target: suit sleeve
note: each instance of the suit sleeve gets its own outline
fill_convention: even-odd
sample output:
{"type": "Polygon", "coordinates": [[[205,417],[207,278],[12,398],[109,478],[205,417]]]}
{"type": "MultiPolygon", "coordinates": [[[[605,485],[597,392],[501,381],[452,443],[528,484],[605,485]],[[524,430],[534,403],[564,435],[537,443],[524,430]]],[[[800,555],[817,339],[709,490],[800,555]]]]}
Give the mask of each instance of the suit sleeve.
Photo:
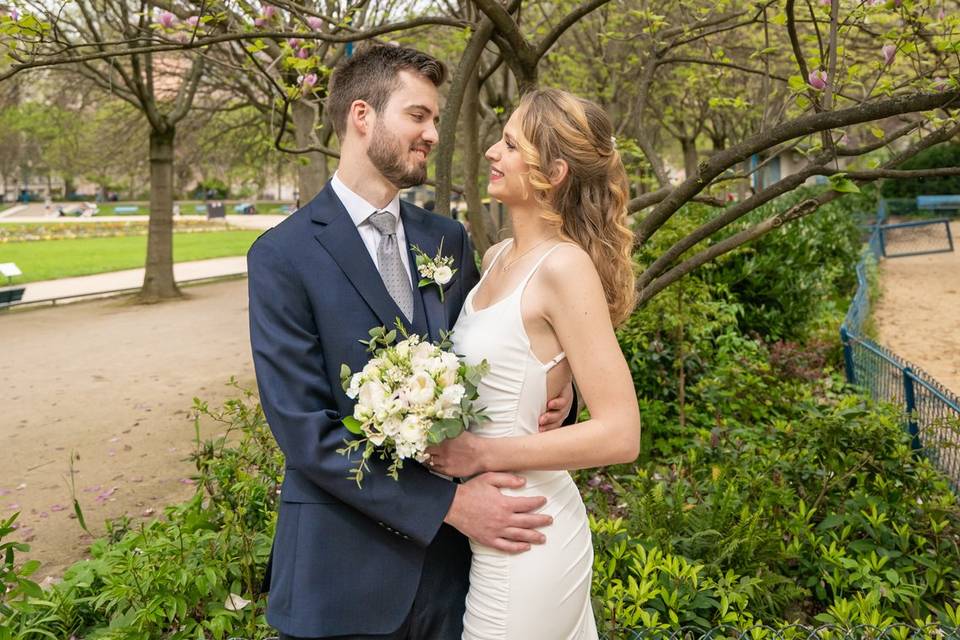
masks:
{"type": "Polygon", "coordinates": [[[308,297],[298,275],[278,248],[261,238],[248,253],[249,312],[251,344],[261,403],[269,425],[287,461],[287,465],[324,491],[361,512],[385,528],[425,546],[432,541],[449,509],[457,486],[430,473],[419,464],[407,460],[397,481],[386,475],[386,463],[372,458],[361,488],[347,476],[354,463],[337,451],[351,435],[343,426],[336,408],[333,385],[340,384],[327,378],[324,355],[308,297]]]}

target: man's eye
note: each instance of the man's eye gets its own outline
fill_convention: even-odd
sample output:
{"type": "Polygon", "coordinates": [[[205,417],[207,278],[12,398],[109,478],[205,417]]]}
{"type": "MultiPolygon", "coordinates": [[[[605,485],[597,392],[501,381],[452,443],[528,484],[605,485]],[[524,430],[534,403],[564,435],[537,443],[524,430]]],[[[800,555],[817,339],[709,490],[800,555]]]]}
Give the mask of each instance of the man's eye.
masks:
{"type": "Polygon", "coordinates": [[[416,113],[411,115],[413,117],[415,121],[419,122],[423,121],[423,115],[421,114],[416,113]]]}

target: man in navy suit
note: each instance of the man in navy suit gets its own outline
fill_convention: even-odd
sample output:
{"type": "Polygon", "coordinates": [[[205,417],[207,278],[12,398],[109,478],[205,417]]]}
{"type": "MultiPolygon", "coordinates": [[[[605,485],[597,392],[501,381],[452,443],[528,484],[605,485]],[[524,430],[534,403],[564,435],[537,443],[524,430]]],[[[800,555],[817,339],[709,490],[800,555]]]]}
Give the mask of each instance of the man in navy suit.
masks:
{"type": "MultiPolygon", "coordinates": [[[[428,153],[437,140],[438,90],[446,75],[443,65],[426,54],[400,47],[374,46],[349,58],[332,76],[326,107],[342,145],[338,172],[313,200],[255,242],[248,255],[251,340],[261,402],[272,431],[287,460],[271,563],[268,620],[286,638],[317,638],[401,640],[460,640],[470,560],[467,537],[511,553],[521,553],[544,540],[537,528],[549,525],[549,517],[536,513],[544,499],[504,497],[499,488],[520,486],[524,480],[509,474],[487,473],[458,485],[408,460],[396,481],[386,475],[384,463],[372,460],[361,489],[347,476],[352,463],[337,451],[350,436],[339,419],[352,413],[353,402],[343,393],[339,379],[341,363],[359,371],[369,358],[361,341],[373,326],[392,326],[397,317],[412,331],[436,339],[455,322],[467,293],[479,279],[472,248],[462,224],[399,201],[398,190],[425,182],[428,153]],[[421,287],[409,246],[416,245],[433,257],[442,244],[443,253],[453,257],[457,275],[445,286],[443,301],[436,286],[421,287]]],[[[572,393],[553,400],[542,421],[555,427],[570,408],[572,393]]]]}

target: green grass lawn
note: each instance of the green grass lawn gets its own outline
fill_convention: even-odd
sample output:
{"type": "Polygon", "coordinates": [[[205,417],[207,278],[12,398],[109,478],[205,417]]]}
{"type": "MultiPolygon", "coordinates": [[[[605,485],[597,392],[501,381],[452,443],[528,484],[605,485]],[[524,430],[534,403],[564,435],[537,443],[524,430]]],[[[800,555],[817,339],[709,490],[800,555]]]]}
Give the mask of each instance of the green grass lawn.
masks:
{"type": "MultiPolygon", "coordinates": [[[[14,283],[21,284],[28,282],[61,278],[143,267],[146,254],[146,236],[89,238],[0,243],[0,263],[15,262],[24,275],[14,278],[14,283]]],[[[260,235],[261,231],[236,231],[181,233],[174,234],[174,260],[180,262],[221,257],[244,255],[254,240],[260,235]]]]}

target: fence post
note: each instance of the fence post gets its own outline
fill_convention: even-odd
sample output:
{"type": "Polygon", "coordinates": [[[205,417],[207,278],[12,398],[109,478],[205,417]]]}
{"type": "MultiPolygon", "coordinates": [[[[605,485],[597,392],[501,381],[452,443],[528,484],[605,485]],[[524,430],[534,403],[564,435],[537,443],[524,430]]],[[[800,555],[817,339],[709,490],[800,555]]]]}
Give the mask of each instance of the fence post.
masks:
{"type": "Polygon", "coordinates": [[[906,406],[908,431],[912,437],[912,448],[918,450],[921,448],[918,427],[914,414],[916,407],[913,373],[911,367],[903,367],[904,398],[906,406]]]}
{"type": "Polygon", "coordinates": [[[850,341],[849,334],[845,325],[842,325],[840,329],[841,342],[843,346],[844,359],[847,379],[848,383],[855,384],[855,373],[853,356],[850,341]]]}
{"type": "Polygon", "coordinates": [[[884,236],[884,230],[883,225],[879,225],[877,229],[878,238],[882,257],[886,257],[886,250],[884,236]]]}
{"type": "Polygon", "coordinates": [[[954,246],[951,229],[950,222],[949,220],[945,220],[946,231],[947,233],[947,237],[949,245],[949,249],[951,252],[954,251],[954,246]]]}

